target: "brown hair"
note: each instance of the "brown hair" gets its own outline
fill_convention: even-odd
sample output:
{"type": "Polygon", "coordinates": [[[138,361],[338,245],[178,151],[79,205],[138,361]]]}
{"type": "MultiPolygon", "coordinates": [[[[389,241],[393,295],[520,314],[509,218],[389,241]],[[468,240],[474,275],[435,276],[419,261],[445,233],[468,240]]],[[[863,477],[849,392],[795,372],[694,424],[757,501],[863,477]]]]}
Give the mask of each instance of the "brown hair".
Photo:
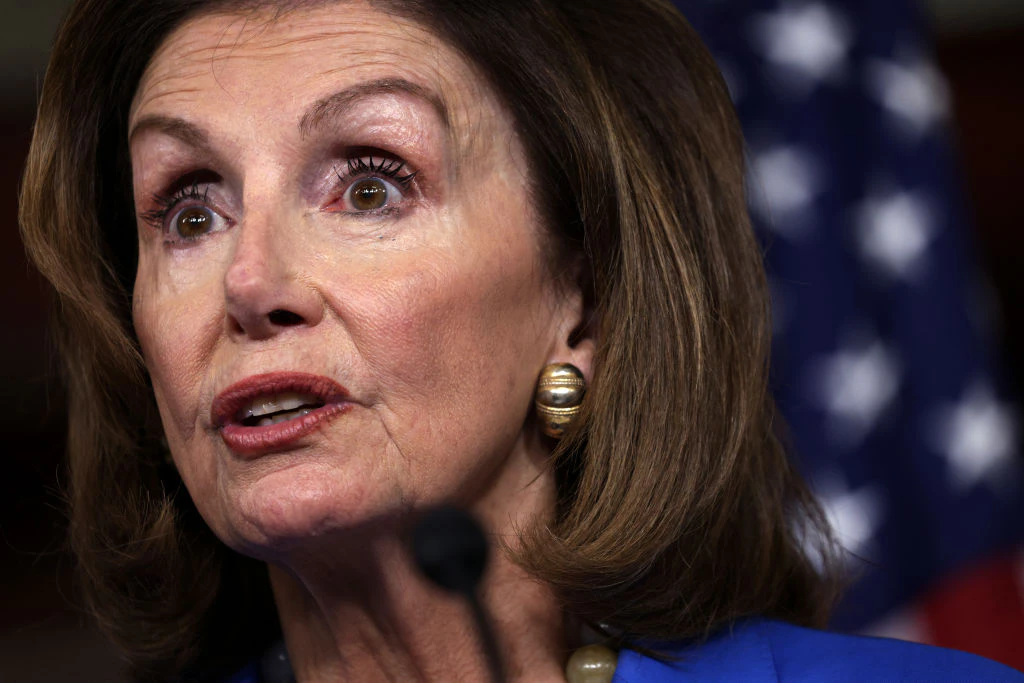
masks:
{"type": "MultiPolygon", "coordinates": [[[[742,137],[723,80],[697,35],[667,0],[508,0],[390,0],[375,3],[431,28],[481,70],[512,113],[531,161],[534,186],[561,252],[584,256],[597,327],[598,352],[584,413],[552,455],[560,490],[556,521],[548,527],[526,530],[519,562],[554,588],[570,614],[620,634],[625,641],[701,637],[744,615],[761,615],[822,626],[835,597],[830,534],[821,511],[788,461],[778,439],[774,405],[766,387],[769,334],[766,288],[758,248],[745,212],[742,137]],[[811,543],[824,568],[817,571],[801,546],[811,543]]],[[[263,567],[226,549],[205,526],[159,447],[153,397],[131,325],[130,304],[136,245],[126,130],[128,109],[146,63],[168,33],[196,12],[269,3],[188,0],[79,0],[59,32],[44,84],[21,199],[21,225],[28,252],[58,293],[57,326],[69,393],[70,534],[88,603],[104,631],[123,648],[141,678],[167,677],[193,665],[211,671],[256,653],[278,628],[263,567]]]]}

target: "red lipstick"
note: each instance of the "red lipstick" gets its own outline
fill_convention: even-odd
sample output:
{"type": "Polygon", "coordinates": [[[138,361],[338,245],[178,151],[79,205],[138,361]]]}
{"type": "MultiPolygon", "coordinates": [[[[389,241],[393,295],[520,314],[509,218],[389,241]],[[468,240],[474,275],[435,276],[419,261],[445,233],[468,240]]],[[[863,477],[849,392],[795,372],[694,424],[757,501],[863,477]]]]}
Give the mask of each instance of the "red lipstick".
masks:
{"type": "Polygon", "coordinates": [[[216,396],[211,407],[211,420],[229,449],[240,455],[257,455],[286,449],[331,419],[351,409],[348,391],[338,383],[326,377],[304,373],[276,372],[252,376],[232,385],[216,396]],[[275,402],[281,397],[288,397],[288,405],[281,409],[275,402]]]}

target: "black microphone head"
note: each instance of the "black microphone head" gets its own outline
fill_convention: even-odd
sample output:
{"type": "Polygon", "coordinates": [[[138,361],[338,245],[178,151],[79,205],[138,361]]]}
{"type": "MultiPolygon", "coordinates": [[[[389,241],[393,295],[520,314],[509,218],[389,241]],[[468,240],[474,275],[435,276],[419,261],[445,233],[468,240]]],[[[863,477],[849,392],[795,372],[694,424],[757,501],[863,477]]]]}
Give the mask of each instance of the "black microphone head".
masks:
{"type": "Polygon", "coordinates": [[[414,560],[424,575],[437,585],[447,590],[473,596],[486,567],[488,554],[488,543],[481,527],[467,512],[454,507],[439,507],[425,513],[414,529],[412,535],[412,547],[414,560]]]}

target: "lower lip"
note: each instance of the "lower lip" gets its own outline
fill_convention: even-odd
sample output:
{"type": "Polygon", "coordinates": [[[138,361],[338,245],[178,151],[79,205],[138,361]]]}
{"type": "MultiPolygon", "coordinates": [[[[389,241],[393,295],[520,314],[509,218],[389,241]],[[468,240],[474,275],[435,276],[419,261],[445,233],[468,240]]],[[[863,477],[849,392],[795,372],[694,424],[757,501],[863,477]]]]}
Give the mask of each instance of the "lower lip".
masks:
{"type": "Polygon", "coordinates": [[[333,403],[321,407],[301,416],[271,425],[250,427],[237,423],[228,423],[220,429],[221,436],[228,448],[239,455],[248,456],[260,455],[301,445],[300,440],[336,417],[351,410],[351,403],[333,403]]]}

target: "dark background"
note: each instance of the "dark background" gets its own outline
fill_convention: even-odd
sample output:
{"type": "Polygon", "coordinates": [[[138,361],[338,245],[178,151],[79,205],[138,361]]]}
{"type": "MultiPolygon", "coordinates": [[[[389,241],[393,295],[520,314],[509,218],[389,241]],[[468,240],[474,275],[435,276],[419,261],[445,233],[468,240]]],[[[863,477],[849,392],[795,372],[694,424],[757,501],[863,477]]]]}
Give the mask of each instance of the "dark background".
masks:
{"type": "MultiPolygon", "coordinates": [[[[123,681],[117,655],[92,629],[76,602],[71,559],[64,549],[65,512],[61,494],[63,484],[64,404],[48,333],[49,299],[46,286],[26,261],[17,230],[17,190],[31,134],[34,105],[52,34],[67,3],[62,0],[2,1],[0,33],[0,226],[0,290],[5,294],[0,337],[0,432],[9,435],[0,453],[4,463],[0,493],[0,682],[123,681]]],[[[1024,386],[1024,143],[1024,3],[1019,0],[930,0],[926,5],[933,24],[936,60],[950,84],[953,101],[953,138],[973,219],[973,238],[1001,309],[1001,328],[994,332],[1017,386],[1024,386]]]]}

